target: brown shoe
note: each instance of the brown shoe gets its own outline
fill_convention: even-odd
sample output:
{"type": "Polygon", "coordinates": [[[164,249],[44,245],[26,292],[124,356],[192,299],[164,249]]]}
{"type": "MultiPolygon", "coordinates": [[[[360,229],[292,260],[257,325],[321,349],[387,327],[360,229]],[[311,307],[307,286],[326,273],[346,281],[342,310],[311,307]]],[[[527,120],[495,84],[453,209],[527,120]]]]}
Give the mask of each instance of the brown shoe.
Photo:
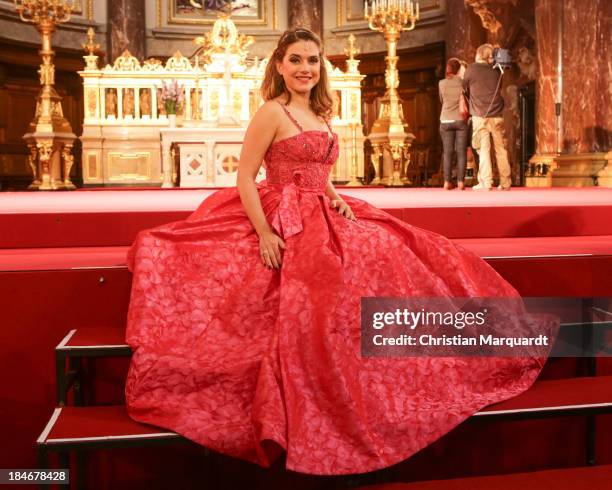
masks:
{"type": "Polygon", "coordinates": [[[460,190],[464,190],[465,188],[464,182],[462,181],[461,181],[457,183],[457,188],[460,190]]]}
{"type": "Polygon", "coordinates": [[[445,181],[444,184],[444,188],[445,190],[449,190],[453,189],[452,183],[448,181],[445,181]]]}

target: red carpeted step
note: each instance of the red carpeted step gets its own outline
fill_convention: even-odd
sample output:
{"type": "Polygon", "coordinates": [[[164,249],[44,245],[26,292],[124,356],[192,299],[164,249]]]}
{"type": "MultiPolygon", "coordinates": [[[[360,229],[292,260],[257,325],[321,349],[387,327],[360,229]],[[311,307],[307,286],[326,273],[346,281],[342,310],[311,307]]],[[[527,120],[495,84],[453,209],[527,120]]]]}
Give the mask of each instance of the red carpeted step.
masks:
{"type": "MultiPolygon", "coordinates": [[[[612,257],[612,235],[593,236],[501,238],[455,239],[454,242],[486,259],[523,259],[546,258],[612,257]]],[[[125,267],[126,261],[127,246],[119,247],[87,247],[0,249],[0,271],[43,270],[56,270],[117,267],[125,267]]]]}
{"type": "Polygon", "coordinates": [[[388,484],[360,487],[363,490],[516,490],[520,489],[531,490],[609,490],[612,486],[612,465],[597,466],[563,469],[480,477],[463,478],[457,479],[388,484]]]}
{"type": "Polygon", "coordinates": [[[453,242],[464,247],[485,259],[515,259],[538,258],[566,258],[594,256],[612,256],[612,235],[602,235],[598,236],[537,237],[511,238],[488,238],[454,239],[453,242]]]}
{"type": "Polygon", "coordinates": [[[122,268],[126,268],[127,245],[117,247],[70,247],[48,248],[0,249],[0,271],[8,272],[29,271],[70,270],[122,268]]]}
{"type": "Polygon", "coordinates": [[[148,440],[166,439],[178,441],[184,439],[176,433],[137,422],[130,418],[124,406],[106,406],[102,407],[65,407],[57,408],[37,441],[38,444],[50,445],[73,444],[80,443],[101,447],[122,441],[142,440],[143,444],[148,440]]]}
{"type": "Polygon", "coordinates": [[[516,414],[531,415],[546,413],[576,412],[597,411],[612,413],[612,376],[599,376],[595,377],[584,377],[546,381],[536,381],[529,390],[511,399],[487,407],[479,412],[475,416],[482,417],[505,416],[516,414]]]}
{"type": "MultiPolygon", "coordinates": [[[[556,188],[544,189],[526,188],[514,189],[510,192],[446,192],[440,189],[407,189],[345,188],[340,193],[365,200],[407,222],[452,238],[612,235],[612,188],[556,188]]],[[[84,191],[69,193],[0,193],[0,248],[72,247],[91,246],[125,246],[131,244],[138,231],[187,217],[212,190],[124,190],[110,189],[105,191],[84,191]]]]}
{"type": "Polygon", "coordinates": [[[95,348],[100,349],[116,348],[121,349],[129,348],[125,341],[125,328],[121,327],[98,327],[94,328],[82,328],[71,330],[57,346],[55,350],[65,350],[67,351],[77,349],[95,348]]]}

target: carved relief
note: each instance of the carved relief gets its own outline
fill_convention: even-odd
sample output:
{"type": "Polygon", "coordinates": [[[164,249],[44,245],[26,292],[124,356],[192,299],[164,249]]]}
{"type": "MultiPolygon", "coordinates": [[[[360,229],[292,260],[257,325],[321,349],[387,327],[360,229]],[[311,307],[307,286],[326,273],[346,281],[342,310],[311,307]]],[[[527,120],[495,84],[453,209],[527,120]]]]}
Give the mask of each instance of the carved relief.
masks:
{"type": "Polygon", "coordinates": [[[95,118],[97,115],[97,93],[95,89],[88,89],[87,92],[86,105],[87,117],[95,118]]]}
{"type": "Polygon", "coordinates": [[[158,115],[166,115],[165,105],[161,97],[162,91],[163,90],[159,89],[157,91],[157,109],[158,115]]]}
{"type": "Polygon", "coordinates": [[[117,117],[117,94],[115,89],[108,89],[106,93],[105,101],[105,105],[106,117],[110,116],[117,117]]]}
{"type": "Polygon", "coordinates": [[[135,113],[134,89],[124,89],[123,93],[122,104],[123,117],[127,117],[129,116],[134,117],[135,113]]]}
{"type": "Polygon", "coordinates": [[[500,42],[504,30],[502,22],[503,17],[509,7],[516,8],[518,0],[465,0],[466,5],[470,6],[480,19],[485,29],[490,33],[492,42],[500,42]]]}
{"type": "Polygon", "coordinates": [[[140,112],[141,116],[151,116],[151,94],[150,89],[145,88],[140,90],[139,100],[140,108],[140,112]]]}
{"type": "Polygon", "coordinates": [[[29,153],[28,158],[28,163],[32,171],[33,176],[34,180],[32,184],[35,185],[39,185],[40,183],[39,172],[37,164],[37,150],[36,145],[32,144],[28,144],[29,153]]]}
{"type": "Polygon", "coordinates": [[[73,144],[65,144],[62,149],[62,156],[64,165],[63,172],[64,180],[64,184],[67,189],[74,189],[75,187],[70,178],[70,174],[74,161],[74,157],[72,153],[73,144]]]}
{"type": "Polygon", "coordinates": [[[38,150],[40,161],[43,165],[48,165],[50,159],[52,154],[53,147],[52,143],[42,142],[44,143],[37,143],[36,146],[38,150]]]}
{"type": "Polygon", "coordinates": [[[527,47],[521,47],[518,51],[517,61],[521,74],[529,81],[537,79],[537,74],[538,70],[537,61],[534,55],[530,51],[527,47]]]}

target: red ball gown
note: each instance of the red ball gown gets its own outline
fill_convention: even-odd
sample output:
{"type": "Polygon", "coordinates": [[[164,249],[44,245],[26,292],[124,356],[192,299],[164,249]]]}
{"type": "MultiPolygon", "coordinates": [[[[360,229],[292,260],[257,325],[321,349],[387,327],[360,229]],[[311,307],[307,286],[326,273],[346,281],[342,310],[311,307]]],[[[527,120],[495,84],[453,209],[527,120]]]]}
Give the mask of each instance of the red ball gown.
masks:
{"type": "Polygon", "coordinates": [[[518,395],[534,382],[544,362],[541,358],[457,358],[450,357],[362,358],[360,354],[360,297],[517,297],[517,292],[480,258],[434,233],[413,227],[358,199],[344,197],[358,219],[351,222],[332,208],[324,192],[331,167],[338,155],[337,134],[299,129],[300,133],[272,144],[265,155],[267,180],[257,186],[266,218],[286,243],[281,270],[266,269],[260,257],[258,237],[244,210],[236,188],[221,190],[208,197],[188,219],[140,232],[127,257],[133,280],[126,338],[134,352],[126,387],[127,407],[133,419],[170,429],[212,450],[267,466],[284,450],[288,469],[309,474],[345,474],[372,471],[404,460],[446,433],[484,406],[518,395]]]}

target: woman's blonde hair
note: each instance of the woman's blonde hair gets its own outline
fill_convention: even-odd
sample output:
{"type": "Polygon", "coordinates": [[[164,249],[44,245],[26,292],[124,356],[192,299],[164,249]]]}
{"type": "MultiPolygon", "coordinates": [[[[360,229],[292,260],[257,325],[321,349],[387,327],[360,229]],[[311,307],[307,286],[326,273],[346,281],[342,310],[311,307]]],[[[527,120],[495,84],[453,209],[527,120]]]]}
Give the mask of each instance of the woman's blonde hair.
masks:
{"type": "Polygon", "coordinates": [[[311,41],[315,43],[319,49],[320,67],[320,79],[310,92],[310,108],[316,115],[328,119],[331,117],[333,104],[323,52],[323,46],[321,40],[316,34],[309,30],[304,28],[286,30],[280,38],[277,46],[270,58],[266,68],[264,79],[261,86],[261,94],[264,100],[271,100],[281,95],[285,94],[288,104],[291,99],[291,94],[285,85],[283,77],[278,71],[276,66],[277,62],[282,62],[289,46],[299,41],[311,41]]]}

